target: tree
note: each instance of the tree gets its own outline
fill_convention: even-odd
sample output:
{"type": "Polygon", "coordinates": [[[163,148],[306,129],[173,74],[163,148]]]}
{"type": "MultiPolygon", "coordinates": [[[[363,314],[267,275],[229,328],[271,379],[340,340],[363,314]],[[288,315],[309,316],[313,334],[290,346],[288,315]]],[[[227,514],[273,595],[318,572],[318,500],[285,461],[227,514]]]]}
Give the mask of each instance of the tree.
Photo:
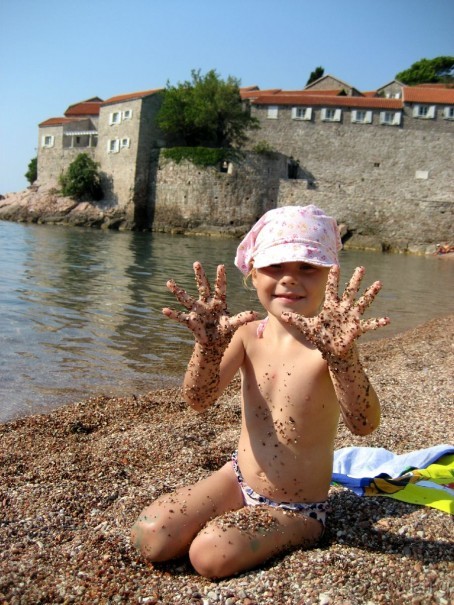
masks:
{"type": "Polygon", "coordinates": [[[25,177],[31,186],[36,180],[37,178],[37,157],[33,157],[30,161],[28,165],[28,169],[24,176],[26,176],[25,177]]]}
{"type": "Polygon", "coordinates": [[[309,78],[306,83],[306,86],[317,80],[323,76],[324,74],[324,68],[320,66],[317,66],[310,74],[309,78]]]}
{"type": "Polygon", "coordinates": [[[186,146],[229,147],[241,147],[247,139],[247,128],[258,128],[258,121],[254,118],[244,109],[239,90],[239,82],[236,78],[229,76],[225,82],[219,77],[215,70],[210,70],[205,76],[201,75],[200,70],[192,70],[191,75],[193,80],[180,83],[176,86],[167,85],[162,105],[157,118],[158,125],[165,133],[183,141],[186,146]]]}
{"type": "Polygon", "coordinates": [[[450,56],[442,56],[432,59],[422,59],[412,64],[411,67],[396,74],[395,78],[401,82],[408,85],[414,85],[424,83],[435,83],[439,82],[454,83],[454,57],[450,56]]]}
{"type": "Polygon", "coordinates": [[[99,200],[103,197],[98,170],[98,165],[87,153],[80,153],[69,166],[66,172],[61,174],[59,180],[62,190],[63,195],[80,199],[99,200]]]}

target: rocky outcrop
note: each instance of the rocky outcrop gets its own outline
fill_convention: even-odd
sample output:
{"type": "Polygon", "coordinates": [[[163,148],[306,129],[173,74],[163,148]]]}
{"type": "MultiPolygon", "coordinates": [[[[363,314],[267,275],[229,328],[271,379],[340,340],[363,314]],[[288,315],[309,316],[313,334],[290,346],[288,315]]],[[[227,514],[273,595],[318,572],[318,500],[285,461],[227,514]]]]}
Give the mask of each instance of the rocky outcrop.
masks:
{"type": "Polygon", "coordinates": [[[131,230],[135,227],[124,210],[104,202],[78,201],[68,197],[61,196],[55,187],[33,185],[25,190],[15,193],[10,193],[0,197],[0,220],[6,220],[18,222],[49,224],[59,224],[121,230],[131,230]]]}

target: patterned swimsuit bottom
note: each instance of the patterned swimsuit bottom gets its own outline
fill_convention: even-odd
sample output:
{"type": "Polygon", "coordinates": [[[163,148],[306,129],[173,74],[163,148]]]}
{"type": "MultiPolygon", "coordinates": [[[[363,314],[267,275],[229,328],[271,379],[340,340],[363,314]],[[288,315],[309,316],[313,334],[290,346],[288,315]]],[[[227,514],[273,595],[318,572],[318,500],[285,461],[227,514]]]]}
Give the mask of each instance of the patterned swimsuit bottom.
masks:
{"type": "Polygon", "coordinates": [[[325,527],[326,513],[328,509],[328,505],[326,501],[322,502],[312,503],[284,502],[277,502],[259,494],[246,484],[243,478],[238,464],[237,451],[232,454],[232,460],[233,468],[239,483],[242,492],[245,505],[248,506],[267,505],[272,507],[299,513],[307,517],[312,518],[318,521],[325,527]]]}

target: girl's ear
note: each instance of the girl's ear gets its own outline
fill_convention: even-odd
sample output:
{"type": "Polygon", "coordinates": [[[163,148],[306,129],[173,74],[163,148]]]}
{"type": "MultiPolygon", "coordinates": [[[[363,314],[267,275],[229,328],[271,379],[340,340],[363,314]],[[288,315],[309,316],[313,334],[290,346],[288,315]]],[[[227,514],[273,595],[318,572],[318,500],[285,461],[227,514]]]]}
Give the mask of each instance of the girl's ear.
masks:
{"type": "Polygon", "coordinates": [[[252,284],[254,287],[255,289],[256,287],[256,277],[257,273],[256,269],[252,268],[249,275],[250,275],[252,284]]]}

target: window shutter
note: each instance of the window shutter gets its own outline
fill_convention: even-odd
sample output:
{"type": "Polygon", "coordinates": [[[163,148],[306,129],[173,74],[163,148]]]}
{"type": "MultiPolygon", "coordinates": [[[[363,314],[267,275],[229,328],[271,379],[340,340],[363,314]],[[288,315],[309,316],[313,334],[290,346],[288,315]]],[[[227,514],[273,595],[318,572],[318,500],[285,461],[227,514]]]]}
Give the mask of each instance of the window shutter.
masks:
{"type": "Polygon", "coordinates": [[[351,121],[352,123],[357,122],[357,110],[352,110],[351,115],[351,121]]]}
{"type": "Polygon", "coordinates": [[[278,106],[272,105],[273,106],[268,106],[268,118],[271,119],[277,119],[278,117],[278,106]]]}
{"type": "Polygon", "coordinates": [[[437,106],[434,105],[430,106],[428,111],[427,116],[429,118],[435,118],[436,107],[437,106]]]}
{"type": "Polygon", "coordinates": [[[327,112],[326,108],[322,108],[321,111],[321,118],[322,120],[326,120],[326,110],[327,112]]]}
{"type": "Polygon", "coordinates": [[[341,121],[341,113],[342,113],[341,109],[336,109],[335,112],[333,120],[336,121],[341,121]]]}
{"type": "Polygon", "coordinates": [[[305,110],[304,115],[304,120],[311,120],[312,118],[312,109],[311,107],[307,107],[305,110]]]}
{"type": "Polygon", "coordinates": [[[392,123],[394,125],[400,125],[401,121],[401,112],[395,112],[392,123]]]}
{"type": "Polygon", "coordinates": [[[365,122],[368,123],[372,123],[372,119],[373,113],[372,111],[366,111],[365,122]]]}
{"type": "Polygon", "coordinates": [[[292,119],[296,119],[298,117],[297,114],[297,107],[292,107],[291,115],[292,119]]]}
{"type": "Polygon", "coordinates": [[[418,117],[419,115],[419,105],[414,105],[413,108],[413,117],[418,117]]]}

